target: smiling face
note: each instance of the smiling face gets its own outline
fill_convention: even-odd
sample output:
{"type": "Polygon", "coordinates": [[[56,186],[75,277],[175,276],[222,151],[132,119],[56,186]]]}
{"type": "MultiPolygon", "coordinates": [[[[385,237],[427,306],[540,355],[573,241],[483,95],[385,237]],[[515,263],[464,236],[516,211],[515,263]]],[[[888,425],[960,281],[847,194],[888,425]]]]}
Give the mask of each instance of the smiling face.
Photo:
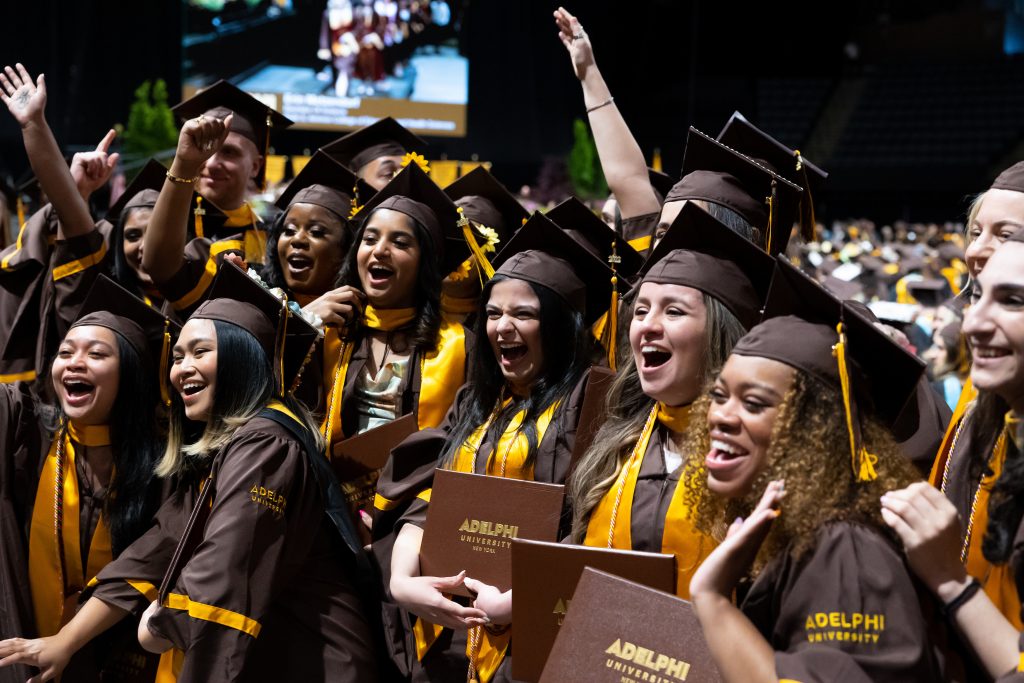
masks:
{"type": "Polygon", "coordinates": [[[711,401],[707,417],[711,447],[705,459],[708,475],[708,488],[716,494],[729,498],[738,498],[748,494],[755,479],[766,466],[772,431],[783,400],[792,385],[795,371],[788,365],[765,358],[733,354],[725,364],[710,393],[711,401]]]}
{"type": "Polygon", "coordinates": [[[335,213],[318,205],[306,203],[296,203],[289,208],[277,244],[277,255],[286,284],[293,293],[319,296],[330,290],[343,261],[342,247],[345,227],[335,213]]]}
{"type": "Polygon", "coordinates": [[[180,395],[184,404],[186,417],[191,420],[205,422],[209,421],[212,411],[216,387],[217,363],[217,343],[216,330],[213,320],[192,318],[184,325],[173,349],[173,363],[170,373],[170,381],[172,386],[180,395]]]}
{"type": "Polygon", "coordinates": [[[221,209],[232,210],[239,208],[244,201],[250,181],[258,174],[263,158],[252,141],[237,133],[232,132],[227,135],[225,142],[220,150],[207,160],[201,170],[197,190],[201,195],[221,209]]]}
{"type": "Polygon", "coordinates": [[[969,227],[968,238],[969,242],[965,250],[965,260],[972,277],[976,279],[998,247],[1011,235],[1024,227],[1024,193],[1002,189],[993,189],[986,192],[976,216],[969,227]]]}
{"type": "Polygon", "coordinates": [[[486,308],[487,321],[486,325],[487,337],[505,380],[517,396],[527,396],[543,369],[543,356],[540,317],[540,300],[528,282],[513,278],[496,283],[491,289],[486,308]]]}
{"type": "Polygon", "coordinates": [[[635,303],[629,337],[642,388],[646,395],[670,406],[689,405],[698,395],[701,388],[702,362],[706,340],[705,330],[707,313],[702,293],[694,288],[671,284],[643,283],[635,303]]]}
{"type": "Polygon", "coordinates": [[[65,414],[78,425],[101,425],[109,422],[111,411],[117,396],[120,377],[119,353],[115,332],[100,326],[83,325],[71,328],[60,345],[52,367],[52,380],[57,397],[65,414]]]}
{"type": "Polygon", "coordinates": [[[976,302],[969,308],[964,321],[963,332],[967,337],[973,350],[972,381],[977,388],[998,394],[1019,414],[1024,414],[1024,267],[1024,244],[1017,242],[1007,242],[994,253],[976,281],[976,302]]]}
{"type": "Polygon", "coordinates": [[[357,247],[356,265],[360,282],[370,304],[379,309],[388,309],[410,307],[414,305],[421,250],[412,219],[405,214],[389,209],[377,209],[368,219],[357,247]]]}
{"type": "Polygon", "coordinates": [[[134,272],[140,283],[144,286],[152,286],[152,280],[142,267],[143,243],[143,238],[152,214],[152,209],[143,207],[130,210],[124,223],[122,241],[125,261],[129,268],[134,272]]]}

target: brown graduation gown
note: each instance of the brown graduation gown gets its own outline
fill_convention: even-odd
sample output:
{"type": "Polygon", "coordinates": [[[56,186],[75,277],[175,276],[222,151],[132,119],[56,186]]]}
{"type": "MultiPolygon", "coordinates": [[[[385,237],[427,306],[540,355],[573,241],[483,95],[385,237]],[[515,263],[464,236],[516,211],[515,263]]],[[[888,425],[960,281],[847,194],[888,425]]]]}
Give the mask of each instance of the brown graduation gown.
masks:
{"type": "Polygon", "coordinates": [[[650,247],[661,216],[660,211],[622,219],[621,223],[623,238],[643,256],[647,256],[650,252],[650,247]],[[643,242],[648,242],[646,248],[643,242]]]}
{"type": "Polygon", "coordinates": [[[22,380],[32,382],[34,390],[43,396],[52,397],[52,389],[49,384],[49,366],[61,340],[76,317],[80,306],[100,270],[96,267],[106,256],[105,233],[98,231],[64,240],[57,240],[58,219],[51,205],[47,205],[30,217],[17,243],[0,252],[0,320],[0,379],[7,382],[22,380]]]}
{"type": "Polygon", "coordinates": [[[740,607],[775,650],[776,671],[780,679],[805,683],[833,681],[910,683],[942,680],[916,590],[898,550],[880,532],[859,524],[833,521],[818,530],[815,547],[799,562],[787,555],[777,559],[758,576],[740,607]]]}
{"type": "MultiPolygon", "coordinates": [[[[0,640],[13,637],[36,638],[36,629],[29,578],[29,531],[40,475],[51,445],[52,435],[43,427],[27,383],[0,385],[0,528],[0,640]]],[[[88,683],[92,681],[151,681],[156,658],[147,657],[136,642],[133,623],[109,631],[74,656],[65,671],[64,680],[88,683]]],[[[80,548],[88,549],[100,519],[105,491],[96,491],[90,495],[86,486],[80,486],[80,548]]],[[[29,675],[23,666],[0,668],[0,682],[25,681],[29,675]]],[[[77,458],[76,463],[80,483],[88,476],[84,458],[77,458]]]]}
{"type": "MultiPolygon", "coordinates": [[[[534,472],[534,481],[564,485],[571,464],[577,426],[589,373],[583,376],[556,411],[543,437],[538,444],[534,472]]],[[[411,619],[407,613],[402,612],[402,618],[408,619],[405,646],[413,681],[453,681],[464,680],[469,662],[466,653],[467,632],[444,629],[422,661],[416,659],[414,642],[411,636],[411,619]]],[[[470,394],[468,386],[463,388],[441,426],[435,430],[424,430],[411,436],[393,452],[393,459],[398,460],[400,450],[417,451],[421,454],[432,453],[431,463],[418,471],[421,477],[414,487],[417,493],[431,485],[434,470],[450,430],[459,420],[470,394]]],[[[429,505],[419,498],[415,498],[399,522],[424,526],[429,505]]],[[[492,428],[485,436],[479,449],[476,470],[477,474],[486,474],[487,459],[500,435],[492,428]]],[[[511,669],[514,641],[491,680],[500,683],[511,681],[511,669]]],[[[395,493],[391,486],[408,490],[413,481],[395,482],[383,474],[377,489],[395,493]]],[[[568,523],[571,517],[567,509],[563,515],[563,536],[568,532],[568,523]]]]}
{"type": "Polygon", "coordinates": [[[266,418],[256,417],[240,429],[214,459],[213,501],[196,547],[185,537],[180,541],[193,549],[171,590],[171,606],[160,607],[151,618],[150,630],[186,652],[179,681],[346,681],[371,683],[377,678],[371,634],[354,581],[354,558],[341,544],[325,513],[325,505],[308,457],[303,447],[286,428],[266,418]]]}

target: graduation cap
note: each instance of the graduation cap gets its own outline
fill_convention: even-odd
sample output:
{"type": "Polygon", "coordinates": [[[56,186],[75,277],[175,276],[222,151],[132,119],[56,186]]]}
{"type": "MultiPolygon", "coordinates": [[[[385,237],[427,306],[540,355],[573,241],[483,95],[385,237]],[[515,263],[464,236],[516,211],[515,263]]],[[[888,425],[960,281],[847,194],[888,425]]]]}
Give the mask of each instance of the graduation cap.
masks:
{"type": "Polygon", "coordinates": [[[145,367],[157,374],[162,400],[169,405],[168,377],[170,349],[181,328],[177,324],[105,275],[101,274],[93,285],[78,312],[78,317],[71,327],[90,325],[104,327],[118,334],[135,350],[145,367]]]}
{"type": "Polygon", "coordinates": [[[522,226],[529,217],[529,213],[506,187],[495,178],[483,165],[475,168],[450,184],[444,189],[445,193],[464,213],[473,222],[496,231],[500,242],[504,243],[522,226]]]}
{"type": "Polygon", "coordinates": [[[425,228],[432,242],[441,265],[441,271],[446,274],[454,271],[473,253],[489,278],[493,271],[490,264],[481,250],[471,226],[448,196],[435,184],[417,164],[409,164],[403,169],[359,211],[364,226],[376,209],[388,209],[408,215],[425,228]]]}
{"type": "Polygon", "coordinates": [[[1024,160],[1013,165],[1001,172],[993,182],[989,189],[1002,189],[1024,193],[1024,160]]]}
{"type": "Polygon", "coordinates": [[[653,169],[648,166],[648,175],[651,186],[656,192],[663,204],[665,198],[677,181],[670,175],[653,169]]]}
{"type": "Polygon", "coordinates": [[[854,299],[864,294],[864,289],[863,285],[855,281],[848,281],[829,275],[824,280],[823,285],[826,289],[842,300],[854,299]]]}
{"type": "Polygon", "coordinates": [[[404,156],[409,153],[424,154],[427,149],[427,143],[400,124],[393,118],[389,116],[350,133],[320,148],[337,161],[357,173],[366,165],[376,159],[385,156],[404,156]]]}
{"type": "Polygon", "coordinates": [[[167,169],[163,164],[154,159],[149,159],[145,165],[130,182],[116,202],[109,208],[104,217],[110,223],[116,224],[125,211],[136,208],[153,208],[165,181],[167,169]]]}
{"type": "Polygon", "coordinates": [[[190,317],[226,322],[242,328],[254,336],[272,364],[278,396],[293,392],[320,333],[300,316],[297,308],[279,298],[233,263],[225,262],[221,266],[211,288],[208,298],[190,317]]]}
{"type": "Polygon", "coordinates": [[[896,421],[916,386],[924,370],[924,363],[893,340],[853,305],[845,304],[779,255],[776,270],[765,306],[764,320],[741,339],[733,349],[734,354],[770,358],[800,370],[816,380],[840,390],[846,408],[847,426],[850,434],[852,467],[858,480],[874,480],[873,458],[862,445],[858,407],[873,406],[876,416],[889,427],[896,421]]]}
{"type": "Polygon", "coordinates": [[[570,197],[544,214],[604,262],[610,263],[614,253],[616,259],[613,267],[615,271],[627,280],[632,280],[638,273],[644,262],[643,257],[620,236],[578,199],[574,197],[570,197]]]}
{"type": "Polygon", "coordinates": [[[762,230],[766,236],[766,249],[770,254],[783,253],[788,243],[792,225],[799,209],[802,188],[749,157],[714,140],[691,126],[688,135],[684,158],[682,179],[676,183],[666,197],[666,202],[684,200],[702,200],[721,205],[737,213],[752,225],[762,230]]]}
{"type": "Polygon", "coordinates": [[[291,126],[293,122],[263,102],[243,91],[227,81],[222,79],[171,109],[180,119],[185,120],[204,115],[224,119],[230,114],[234,114],[229,130],[251,140],[264,159],[256,179],[259,186],[264,188],[265,180],[266,157],[269,152],[270,129],[283,129],[291,126]]]}
{"type": "Polygon", "coordinates": [[[686,203],[662,239],[649,255],[640,272],[643,282],[674,284],[693,288],[712,296],[729,309],[747,329],[758,323],[761,308],[770,286],[774,270],[774,259],[752,243],[729,228],[696,204],[686,203]]]}
{"type": "Polygon", "coordinates": [[[911,297],[923,306],[933,308],[940,306],[945,301],[953,297],[953,293],[947,280],[943,278],[930,278],[907,282],[907,290],[911,297]]]}
{"type": "Polygon", "coordinates": [[[799,150],[791,149],[757,127],[736,110],[719,134],[717,140],[721,143],[763,163],[773,171],[803,188],[799,216],[804,241],[815,241],[815,217],[812,192],[818,194],[829,174],[802,156],[799,150]]]}
{"type": "Polygon", "coordinates": [[[332,211],[346,224],[357,208],[354,194],[359,194],[364,197],[372,197],[375,191],[366,183],[322,151],[317,151],[274,204],[284,212],[294,203],[308,203],[317,205],[332,211]]]}
{"type": "Polygon", "coordinates": [[[612,290],[612,271],[602,260],[562,230],[543,214],[537,212],[530,217],[525,225],[515,234],[494,259],[495,273],[504,275],[547,287],[583,315],[585,323],[589,326],[607,311],[612,290]]]}

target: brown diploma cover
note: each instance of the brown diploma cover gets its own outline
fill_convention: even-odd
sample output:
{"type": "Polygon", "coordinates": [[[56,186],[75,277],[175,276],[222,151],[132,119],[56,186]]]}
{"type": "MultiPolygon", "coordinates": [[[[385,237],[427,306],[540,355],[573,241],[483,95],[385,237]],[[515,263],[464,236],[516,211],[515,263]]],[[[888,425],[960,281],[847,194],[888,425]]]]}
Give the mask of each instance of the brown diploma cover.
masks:
{"type": "MultiPolygon", "coordinates": [[[[564,486],[466,473],[438,469],[435,474],[420,554],[421,575],[454,576],[464,569],[468,576],[506,591],[511,587],[511,545],[514,538],[556,541],[564,496],[564,486]]],[[[469,596],[469,592],[464,589],[457,594],[469,596]]]]}
{"type": "MultiPolygon", "coordinates": [[[[563,683],[567,681],[586,681],[590,683],[674,683],[684,681],[688,683],[716,682],[721,680],[702,634],[700,625],[690,603],[676,597],[588,567],[581,576],[572,602],[543,671],[539,683],[563,683]]],[[[517,649],[514,659],[523,656],[517,649]]]]}
{"type": "Polygon", "coordinates": [[[515,653],[512,661],[514,678],[518,681],[537,682],[540,677],[583,570],[592,567],[661,591],[672,592],[675,587],[675,555],[521,540],[516,539],[512,547],[513,623],[515,627],[515,653]]]}

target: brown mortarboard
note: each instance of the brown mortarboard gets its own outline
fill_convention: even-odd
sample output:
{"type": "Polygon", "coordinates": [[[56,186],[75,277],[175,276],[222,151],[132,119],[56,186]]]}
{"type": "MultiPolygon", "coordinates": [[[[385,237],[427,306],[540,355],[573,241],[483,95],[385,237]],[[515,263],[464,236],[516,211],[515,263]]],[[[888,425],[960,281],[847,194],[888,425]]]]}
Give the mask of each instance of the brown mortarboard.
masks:
{"type": "Polygon", "coordinates": [[[165,403],[169,401],[167,384],[169,355],[172,343],[180,331],[180,326],[106,276],[101,274],[91,288],[78,312],[78,317],[71,327],[94,325],[112,330],[128,342],[140,357],[144,367],[156,375],[160,385],[161,396],[165,403]]]}
{"type": "Polygon", "coordinates": [[[308,356],[320,334],[289,306],[233,263],[225,262],[221,266],[209,292],[209,298],[192,314],[191,318],[206,319],[230,323],[247,331],[255,337],[271,362],[279,395],[293,391],[308,356]]]}
{"type": "Polygon", "coordinates": [[[1024,160],[1013,165],[1001,172],[993,182],[989,189],[1001,189],[1019,192],[1024,192],[1024,160]]]}
{"type": "Polygon", "coordinates": [[[165,181],[167,168],[155,159],[149,159],[145,165],[132,180],[118,199],[105,214],[105,219],[115,225],[126,210],[137,208],[150,208],[154,206],[165,181]]]}
{"type": "Polygon", "coordinates": [[[668,174],[658,171],[648,167],[648,175],[650,183],[652,187],[658,195],[659,201],[663,204],[666,197],[669,193],[676,182],[674,178],[668,174]]]}
{"type": "Polygon", "coordinates": [[[406,214],[423,226],[431,239],[441,265],[441,273],[451,273],[473,253],[481,258],[482,254],[475,254],[467,240],[475,238],[466,220],[466,230],[455,203],[415,164],[409,164],[403,169],[361,209],[358,215],[362,220],[363,226],[376,209],[388,209],[406,214]]]}
{"type": "Polygon", "coordinates": [[[620,236],[580,201],[573,196],[546,212],[546,217],[568,233],[601,260],[608,263],[613,253],[613,245],[618,260],[615,265],[615,271],[627,280],[632,280],[639,271],[644,262],[643,257],[620,236]]]}
{"type": "Polygon", "coordinates": [[[445,194],[461,208],[466,216],[475,223],[495,230],[501,243],[506,242],[524,223],[529,218],[529,213],[509,191],[484,166],[478,166],[450,184],[444,190],[445,194]]]}
{"type": "Polygon", "coordinates": [[[767,251],[772,254],[784,252],[788,243],[793,223],[798,213],[803,189],[753,159],[714,140],[691,126],[689,130],[684,158],[682,179],[676,183],[666,197],[666,202],[689,199],[706,201],[724,206],[742,216],[747,222],[765,232],[767,251]]]}
{"type": "Polygon", "coordinates": [[[358,187],[359,197],[372,197],[375,190],[363,181],[359,179],[349,170],[321,151],[317,151],[274,204],[284,212],[294,203],[308,203],[317,205],[336,213],[346,225],[354,208],[353,188],[358,187]]]}
{"type": "Polygon", "coordinates": [[[907,281],[907,291],[917,302],[926,307],[938,307],[945,301],[953,296],[951,289],[947,280],[943,278],[930,278],[913,281],[907,281]]]}
{"type": "Polygon", "coordinates": [[[828,275],[824,280],[823,285],[830,292],[842,300],[854,299],[864,294],[864,286],[855,281],[848,281],[828,275]]]}
{"type": "Polygon", "coordinates": [[[502,274],[546,287],[554,292],[583,315],[586,324],[590,325],[608,310],[612,287],[611,281],[612,271],[602,260],[562,230],[544,215],[538,212],[533,214],[524,226],[515,234],[494,259],[495,274],[502,274]]]}
{"type": "Polygon", "coordinates": [[[687,203],[649,256],[641,270],[642,282],[674,284],[695,288],[715,298],[728,308],[747,329],[758,322],[761,308],[768,291],[774,270],[774,259],[759,248],[727,227],[696,204],[687,203]]]}
{"type": "Polygon", "coordinates": [[[364,166],[374,160],[383,156],[403,156],[408,153],[425,154],[428,143],[404,127],[391,117],[385,117],[372,124],[352,132],[322,147],[321,150],[356,173],[364,166]]]}
{"type": "Polygon", "coordinates": [[[256,180],[258,186],[264,187],[266,158],[269,148],[270,129],[283,129],[291,126],[293,122],[266,104],[224,80],[220,80],[171,109],[180,119],[185,120],[203,115],[224,119],[230,114],[234,114],[230,127],[231,132],[235,132],[253,142],[260,154],[264,156],[264,160],[256,180]]]}
{"type": "Polygon", "coordinates": [[[924,368],[923,362],[899,345],[862,313],[854,303],[843,303],[779,255],[776,271],[765,306],[764,321],[752,329],[734,348],[733,353],[771,358],[796,368],[837,389],[843,390],[839,362],[844,354],[853,394],[873,407],[880,420],[889,425],[898,417],[908,399],[914,392],[924,368]],[[837,347],[840,337],[836,327],[841,324],[844,331],[843,355],[837,347]]]}
{"type": "Polygon", "coordinates": [[[828,176],[826,172],[802,156],[798,150],[791,149],[754,125],[739,112],[735,111],[719,134],[717,140],[725,145],[762,162],[772,170],[787,179],[803,188],[799,217],[804,241],[815,241],[815,217],[813,195],[818,194],[828,176]]]}

